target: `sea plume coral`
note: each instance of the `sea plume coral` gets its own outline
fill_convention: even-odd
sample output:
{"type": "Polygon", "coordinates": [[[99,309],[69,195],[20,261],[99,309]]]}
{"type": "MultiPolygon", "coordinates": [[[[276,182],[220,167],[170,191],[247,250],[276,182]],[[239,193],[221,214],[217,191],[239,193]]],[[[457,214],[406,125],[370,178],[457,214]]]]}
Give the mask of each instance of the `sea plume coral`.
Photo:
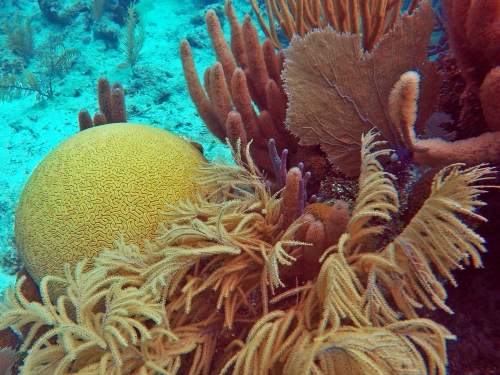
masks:
{"type": "Polygon", "coordinates": [[[1,317],[1,327],[11,326],[15,330],[29,323],[34,322],[18,351],[22,353],[29,349],[28,354],[21,369],[22,374],[67,374],[77,369],[84,373],[121,374],[124,368],[154,368],[175,369],[175,361],[152,350],[145,350],[140,357],[137,353],[141,347],[155,347],[159,350],[164,350],[166,346],[157,344],[177,339],[167,329],[163,306],[122,277],[106,277],[106,270],[97,268],[85,271],[87,261],[83,260],[73,269],[66,264],[64,278],[48,276],[42,281],[40,288],[43,304],[27,301],[19,290],[25,278],[21,277],[16,283],[15,288],[8,290],[5,297],[5,305],[0,305],[1,317]],[[59,297],[55,305],[50,301],[48,283],[60,283],[67,287],[67,293],[59,297]],[[51,328],[34,342],[35,335],[44,324],[51,328]],[[147,319],[155,323],[151,329],[146,324],[147,319]]]}
{"type": "Polygon", "coordinates": [[[392,175],[384,172],[378,158],[389,153],[370,131],[362,140],[360,192],[344,234],[318,258],[320,270],[313,278],[292,266],[307,254],[308,245],[294,238],[303,223],[300,217],[289,225],[283,225],[281,193],[271,194],[268,183],[252,162],[247,146],[244,163],[239,150],[234,151],[235,165],[219,164],[207,165],[202,169],[200,182],[210,194],[199,193],[195,200],[187,199],[176,205],[169,204],[157,237],[140,251],[137,246],[117,241],[115,250],[106,250],[95,259],[94,268],[87,271],[84,261],[73,268],[66,266],[64,277],[46,277],[41,283],[43,304],[27,301],[20,290],[21,280],[7,292],[6,303],[0,306],[0,330],[34,323],[20,350],[28,352],[21,371],[25,375],[37,373],[56,374],[197,374],[220,373],[247,374],[361,374],[417,372],[446,374],[446,340],[454,338],[445,328],[429,320],[416,318],[415,311],[423,305],[444,307],[443,287],[432,273],[435,269],[441,274],[449,277],[448,271],[467,263],[470,256],[477,267],[483,240],[457,218],[457,214],[483,219],[473,211],[482,203],[477,198],[483,187],[475,183],[491,177],[492,169],[483,166],[465,169],[457,165],[446,168],[435,179],[431,196],[406,229],[388,241],[379,241],[399,204],[392,175]],[[66,285],[66,292],[53,304],[48,296],[48,284],[54,282],[66,285]],[[34,335],[43,324],[50,329],[34,342],[34,335]]]}

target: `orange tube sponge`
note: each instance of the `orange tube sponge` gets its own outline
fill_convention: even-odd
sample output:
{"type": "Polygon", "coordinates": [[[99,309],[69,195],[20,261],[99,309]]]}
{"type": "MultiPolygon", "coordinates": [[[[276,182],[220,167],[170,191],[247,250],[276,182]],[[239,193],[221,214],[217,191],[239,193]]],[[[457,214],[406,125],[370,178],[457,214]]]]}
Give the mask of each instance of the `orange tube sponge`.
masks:
{"type": "Polygon", "coordinates": [[[496,0],[443,0],[442,7],[446,21],[446,29],[450,37],[455,57],[469,88],[477,94],[482,83],[489,70],[500,65],[500,2],[496,0]]]}
{"type": "Polygon", "coordinates": [[[420,74],[415,71],[408,71],[402,75],[391,91],[389,97],[388,108],[390,117],[392,122],[398,131],[400,132],[405,143],[408,147],[413,148],[414,146],[416,136],[413,127],[416,121],[417,115],[417,102],[419,95],[420,74]]]}
{"type": "Polygon", "coordinates": [[[484,80],[480,90],[480,99],[484,117],[491,131],[500,131],[500,107],[499,103],[500,93],[500,67],[496,67],[490,71],[484,80]]]}
{"type": "Polygon", "coordinates": [[[445,141],[439,138],[435,138],[424,140],[419,140],[416,144],[421,151],[414,152],[414,159],[417,164],[421,166],[441,167],[456,163],[464,163],[471,166],[483,163],[495,163],[500,162],[500,132],[488,132],[477,137],[451,142],[445,141]]]}
{"type": "Polygon", "coordinates": [[[497,0],[473,0],[467,13],[466,34],[469,41],[474,48],[482,52],[492,67],[500,64],[500,2],[497,0]]]}
{"type": "MultiPolygon", "coordinates": [[[[489,132],[473,138],[452,142],[448,142],[438,138],[434,138],[422,140],[418,139],[415,133],[414,125],[417,114],[417,101],[419,93],[419,84],[420,78],[418,73],[411,71],[403,74],[395,85],[389,97],[389,110],[391,120],[402,133],[405,144],[413,153],[413,159],[419,166],[442,167],[456,163],[465,163],[470,166],[488,162],[500,162],[500,132],[489,132]]],[[[492,117],[498,117],[495,99],[499,96],[485,97],[485,100],[491,101],[492,117]]],[[[498,89],[498,85],[493,77],[492,79],[491,89],[493,95],[498,89]]],[[[500,74],[500,70],[495,69],[496,74],[500,74]]]]}

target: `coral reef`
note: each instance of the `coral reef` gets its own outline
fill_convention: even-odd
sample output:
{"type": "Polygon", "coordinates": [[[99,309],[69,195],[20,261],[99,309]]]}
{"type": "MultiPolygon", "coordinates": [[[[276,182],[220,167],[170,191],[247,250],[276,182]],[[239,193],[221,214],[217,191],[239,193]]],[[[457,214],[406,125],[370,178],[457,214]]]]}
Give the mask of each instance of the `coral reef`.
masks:
{"type": "MultiPolygon", "coordinates": [[[[180,54],[190,95],[208,129],[222,141],[227,136],[234,147],[237,138],[241,139],[243,148],[252,139],[251,155],[258,166],[272,175],[273,169],[263,152],[270,138],[274,138],[279,152],[286,148],[292,162],[303,162],[307,170],[313,168],[317,161],[326,159],[318,147],[311,147],[319,144],[330,160],[345,173],[356,176],[359,172],[359,140],[362,134],[376,125],[395,149],[405,147],[400,144],[398,132],[388,118],[385,100],[393,84],[403,72],[417,68],[423,72],[422,101],[418,125],[420,129],[436,108],[439,79],[434,63],[427,61],[427,46],[420,40],[429,40],[435,22],[430,5],[424,3],[414,16],[405,16],[394,25],[401,6],[400,2],[391,3],[385,13],[375,12],[370,16],[367,9],[362,9],[364,26],[369,27],[370,22],[387,25],[364,39],[372,47],[379,42],[372,55],[355,46],[360,44],[360,34],[350,36],[328,29],[315,31],[302,41],[297,41],[285,52],[288,59],[287,67],[283,72],[284,52],[275,53],[270,39],[266,39],[260,47],[255,29],[248,15],[241,26],[237,21],[231,1],[226,1],[225,12],[231,26],[230,48],[224,37],[217,17],[213,11],[207,12],[207,26],[218,61],[204,74],[205,91],[197,76],[189,43],[181,41],[180,54]],[[330,33],[329,41],[315,46],[311,40],[325,38],[330,33]],[[335,124],[335,133],[331,134],[326,128],[326,124],[335,124]],[[387,56],[398,55],[397,64],[387,56]],[[362,67],[357,64],[362,55],[364,60],[362,67]],[[308,46],[307,50],[300,49],[301,43],[308,46]],[[318,49],[331,53],[317,54],[318,49]],[[329,72],[330,66],[340,71],[329,72]],[[251,102],[259,109],[258,115],[251,102]],[[290,131],[301,139],[292,137],[290,131]],[[329,64],[340,59],[345,60],[329,64]]],[[[317,192],[320,181],[318,173],[313,173],[308,187],[310,192],[317,192]]],[[[324,26],[330,18],[335,26],[340,13],[328,18],[322,10],[324,26]]],[[[329,175],[330,166],[323,164],[323,176],[329,175]]],[[[412,11],[416,4],[411,4],[412,11]]]]}
{"type": "Polygon", "coordinates": [[[406,145],[412,152],[415,163],[421,166],[429,166],[435,168],[461,162],[470,165],[476,165],[485,162],[496,163],[500,162],[500,131],[494,132],[488,132],[476,137],[450,142],[441,138],[418,139],[414,130],[414,126],[417,116],[417,108],[415,104],[418,94],[418,87],[420,80],[420,76],[415,73],[408,75],[406,72],[401,78],[398,84],[394,89],[394,100],[401,109],[401,121],[400,128],[406,145]]]}
{"type": "MultiPolygon", "coordinates": [[[[28,301],[21,292],[24,276],[7,292],[5,304],[0,305],[0,330],[10,326],[17,330],[33,322],[19,350],[28,352],[21,368],[23,374],[39,373],[64,374],[74,372],[108,374],[154,373],[201,374],[210,373],[265,374],[270,372],[288,374],[370,374],[409,370],[425,373],[446,374],[446,341],[455,338],[446,329],[430,320],[418,318],[416,311],[424,305],[449,311],[445,303],[446,294],[434,271],[453,281],[450,271],[470,262],[479,267],[483,240],[457,218],[457,214],[483,220],[474,210],[483,203],[476,198],[483,191],[478,182],[491,178],[491,168],[454,166],[443,169],[434,180],[431,196],[407,227],[386,243],[377,241],[399,206],[392,175],[385,173],[377,159],[391,152],[374,139],[376,134],[370,133],[363,138],[359,196],[350,216],[341,204],[330,213],[325,228],[328,238],[338,244],[308,253],[310,245],[294,239],[304,222],[299,220],[284,225],[288,206],[286,198],[270,194],[268,185],[252,162],[247,148],[245,163],[237,149],[234,154],[237,165],[212,164],[202,168],[200,182],[210,193],[169,206],[157,237],[141,252],[137,246],[117,241],[115,250],[106,250],[95,259],[94,268],[87,269],[85,260],[74,266],[66,265],[64,277],[48,276],[40,284],[42,304],[28,301]],[[314,278],[302,266],[294,269],[293,264],[305,256],[321,264],[314,278]],[[54,283],[66,286],[66,291],[54,304],[49,297],[49,286],[54,283]],[[35,341],[34,334],[47,323],[50,328],[35,341]]],[[[287,174],[286,191],[301,173],[293,168],[287,174]]],[[[319,218],[321,209],[309,208],[319,218]]]]}
{"type": "MultiPolygon", "coordinates": [[[[248,15],[241,25],[238,21],[231,1],[226,1],[225,12],[230,24],[231,36],[230,47],[226,41],[215,11],[208,11],[206,17],[207,28],[218,61],[205,71],[203,87],[198,77],[189,43],[184,39],[180,44],[180,54],[189,94],[206,126],[222,142],[228,137],[233,148],[236,148],[236,140],[241,139],[241,150],[245,149],[247,143],[251,141],[250,150],[252,158],[259,168],[266,171],[272,179],[274,169],[267,152],[269,139],[273,138],[279,153],[287,147],[291,157],[298,149],[298,140],[285,127],[286,112],[288,99],[284,91],[280,73],[283,69],[284,55],[282,51],[276,53],[271,40],[266,40],[261,47],[256,29],[248,15]]],[[[302,159],[306,167],[309,168],[308,159],[302,159]]],[[[310,149],[311,157],[319,150],[310,149]]]]}
{"type": "MultiPolygon", "coordinates": [[[[402,1],[265,1],[269,27],[255,1],[250,1],[268,38],[261,45],[249,15],[239,24],[230,0],[226,0],[225,11],[231,30],[231,41],[227,43],[215,11],[209,11],[205,19],[217,60],[205,73],[203,85],[198,78],[190,45],[185,39],[179,46],[188,91],[208,129],[230,148],[235,165],[218,162],[202,164],[199,153],[195,176],[184,185],[193,189],[182,199],[168,200],[160,216],[153,217],[154,232],[129,236],[127,221],[113,233],[105,232],[105,250],[89,254],[89,259],[59,260],[36,285],[23,268],[0,304],[0,344],[12,347],[16,353],[15,374],[170,374],[174,375],[243,374],[279,375],[292,374],[444,374],[478,370],[463,353],[481,353],[482,369],[495,370],[497,328],[486,321],[495,318],[498,297],[487,294],[497,278],[490,269],[488,282],[477,277],[486,252],[483,222],[499,207],[494,196],[486,202],[479,196],[493,186],[496,170],[483,162],[499,162],[498,129],[493,125],[500,117],[495,100],[500,80],[500,69],[490,65],[479,83],[476,72],[464,72],[465,82],[450,55],[437,64],[428,60],[428,42],[436,22],[429,2],[410,1],[408,12],[399,17],[402,1]],[[282,51],[274,17],[292,44],[282,51]],[[493,133],[466,129],[469,124],[486,120],[493,133]],[[436,67],[446,68],[440,93],[441,76],[436,67]],[[435,112],[438,107],[454,113],[435,112]]],[[[106,175],[108,164],[91,159],[100,143],[87,138],[125,124],[97,126],[126,119],[123,87],[99,79],[99,112],[92,121],[87,111],[79,113],[80,136],[88,140],[75,146],[77,158],[89,147],[93,151],[82,160],[105,168],[98,175],[106,175]]],[[[489,0],[465,2],[447,0],[447,29],[459,25],[462,39],[482,37],[477,50],[493,52],[497,29],[495,7],[489,0]]],[[[55,212],[84,236],[47,249],[66,252],[65,243],[84,243],[83,251],[90,250],[85,236],[113,226],[91,213],[88,230],[82,231],[66,201],[82,201],[84,188],[67,179],[65,168],[54,168],[73,192],[49,202],[42,196],[43,217],[51,218],[55,212]]],[[[130,181],[130,173],[115,168],[120,187],[131,190],[140,179],[140,193],[147,189],[162,194],[179,187],[179,183],[154,180],[169,153],[152,162],[148,172],[130,181]]],[[[131,147],[101,148],[114,160],[123,149],[136,168],[138,140],[131,147]]],[[[65,232],[45,229],[53,225],[49,220],[42,229],[26,224],[24,234],[65,232]]],[[[449,41],[463,70],[461,46],[454,34],[449,41]]],[[[116,190],[103,188],[95,197],[107,203],[116,190]]],[[[125,217],[138,203],[129,201],[116,217],[125,217]]],[[[489,65],[496,54],[483,53],[489,65]]]]}
{"type": "Polygon", "coordinates": [[[449,34],[453,51],[469,88],[475,93],[479,93],[482,84],[487,74],[500,63],[500,56],[498,46],[498,42],[500,35],[500,20],[499,15],[500,5],[494,0],[460,1],[456,0],[447,0],[442,3],[446,22],[446,29],[449,34]]]}
{"type": "Polygon", "coordinates": [[[6,23],[4,27],[5,32],[7,35],[7,47],[13,52],[27,62],[34,56],[34,32],[31,23],[32,19],[28,16],[23,18],[20,13],[16,13],[11,22],[6,23]]]}

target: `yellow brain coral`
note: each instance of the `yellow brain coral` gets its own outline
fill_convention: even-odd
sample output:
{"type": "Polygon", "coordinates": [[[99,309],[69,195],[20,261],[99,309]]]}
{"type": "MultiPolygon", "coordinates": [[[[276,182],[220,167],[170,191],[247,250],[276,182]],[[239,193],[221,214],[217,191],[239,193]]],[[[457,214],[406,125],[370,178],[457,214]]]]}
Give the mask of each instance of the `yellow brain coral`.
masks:
{"type": "Polygon", "coordinates": [[[17,247],[28,271],[37,283],[47,274],[62,275],[62,264],[67,263],[75,264],[84,257],[95,257],[104,247],[113,248],[113,241],[123,234],[125,241],[140,244],[144,238],[151,239],[155,232],[160,210],[165,209],[164,203],[177,203],[180,198],[195,196],[197,170],[205,160],[198,150],[188,142],[169,132],[146,125],[118,123],[95,127],[76,134],[60,144],[47,155],[34,170],[22,192],[15,218],[15,235],[17,247]]]}

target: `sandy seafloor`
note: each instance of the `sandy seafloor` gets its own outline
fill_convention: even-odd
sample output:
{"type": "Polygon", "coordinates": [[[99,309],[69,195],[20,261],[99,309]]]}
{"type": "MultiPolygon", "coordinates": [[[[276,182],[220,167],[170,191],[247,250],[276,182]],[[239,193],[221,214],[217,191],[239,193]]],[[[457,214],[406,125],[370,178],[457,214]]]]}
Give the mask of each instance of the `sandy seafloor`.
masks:
{"type": "MultiPolygon", "coordinates": [[[[0,0],[0,66],[3,76],[5,64],[18,57],[7,48],[6,42],[5,25],[18,12],[23,16],[31,16],[35,35],[35,51],[39,49],[49,33],[63,36],[65,49],[78,49],[81,53],[68,73],[61,78],[56,77],[54,83],[55,99],[38,101],[33,94],[9,101],[0,102],[0,259],[10,260],[15,251],[14,232],[14,218],[16,205],[22,189],[30,174],[42,158],[59,143],[78,131],[77,115],[80,109],[86,109],[92,114],[98,111],[96,89],[98,77],[106,77],[111,82],[118,81],[124,86],[128,113],[127,121],[149,124],[168,130],[202,144],[206,158],[213,160],[219,156],[223,159],[230,160],[229,150],[209,133],[198,116],[187,92],[178,51],[179,41],[190,35],[200,42],[202,48],[193,48],[195,63],[200,74],[215,61],[209,38],[204,24],[197,25],[192,21],[214,6],[223,7],[223,0],[205,6],[193,1],[164,0],[154,1],[154,9],[143,12],[147,36],[139,59],[133,71],[130,67],[120,69],[119,65],[127,59],[121,46],[115,49],[107,47],[103,40],[94,40],[91,26],[87,31],[85,25],[91,17],[91,11],[81,13],[67,26],[61,26],[48,22],[40,11],[37,1],[23,0],[0,0]]],[[[0,270],[0,294],[16,277],[8,274],[14,268],[2,266],[0,270]]],[[[244,0],[233,0],[241,21],[246,12],[251,12],[250,3],[244,0]]],[[[26,67],[36,75],[40,68],[35,55],[26,67]]],[[[100,22],[117,27],[105,13],[100,22]]],[[[228,22],[223,27],[228,36],[228,22]]],[[[90,4],[91,0],[81,0],[90,4]]],[[[124,26],[119,30],[124,34],[124,26]]]]}

